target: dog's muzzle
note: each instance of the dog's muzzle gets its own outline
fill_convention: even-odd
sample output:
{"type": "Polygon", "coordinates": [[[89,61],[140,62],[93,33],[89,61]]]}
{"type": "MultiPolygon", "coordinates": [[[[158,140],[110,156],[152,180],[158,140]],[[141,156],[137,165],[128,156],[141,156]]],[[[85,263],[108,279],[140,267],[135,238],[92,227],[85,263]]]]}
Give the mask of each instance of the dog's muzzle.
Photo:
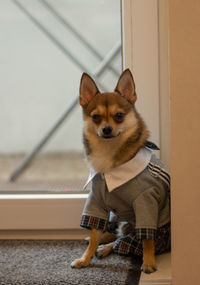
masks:
{"type": "Polygon", "coordinates": [[[112,133],[113,129],[111,126],[107,125],[105,126],[103,126],[102,129],[102,137],[105,138],[112,138],[113,137],[112,133]]]}

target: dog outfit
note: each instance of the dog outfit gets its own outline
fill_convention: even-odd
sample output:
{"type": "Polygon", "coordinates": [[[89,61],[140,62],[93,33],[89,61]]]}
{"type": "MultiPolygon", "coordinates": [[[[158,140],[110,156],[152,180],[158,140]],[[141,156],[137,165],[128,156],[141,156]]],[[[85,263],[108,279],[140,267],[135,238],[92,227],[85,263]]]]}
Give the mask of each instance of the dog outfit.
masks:
{"type": "Polygon", "coordinates": [[[127,234],[122,236],[117,239],[113,248],[116,253],[123,255],[127,255],[131,254],[142,255],[142,239],[153,239],[155,242],[155,250],[156,254],[168,251],[170,248],[170,183],[170,177],[164,165],[152,152],[153,151],[146,147],[139,150],[135,157],[127,162],[105,173],[97,173],[93,168],[86,183],[85,188],[91,180],[92,182],[92,189],[90,192],[82,214],[81,226],[89,229],[94,228],[104,231],[109,230],[110,221],[109,223],[110,214],[114,214],[119,221],[125,221],[129,223],[133,226],[133,231],[127,234]]]}

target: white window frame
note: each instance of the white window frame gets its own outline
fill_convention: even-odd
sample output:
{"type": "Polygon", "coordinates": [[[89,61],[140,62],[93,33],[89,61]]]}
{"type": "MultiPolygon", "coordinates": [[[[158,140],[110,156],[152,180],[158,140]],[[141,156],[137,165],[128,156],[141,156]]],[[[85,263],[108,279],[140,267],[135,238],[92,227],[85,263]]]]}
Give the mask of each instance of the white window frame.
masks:
{"type": "Polygon", "coordinates": [[[30,194],[0,194],[0,216],[5,218],[0,219],[0,230],[54,230],[75,229],[79,228],[81,212],[88,195],[87,193],[79,194],[30,194]]]}
{"type": "MultiPolygon", "coordinates": [[[[152,131],[152,136],[155,142],[160,145],[160,129],[159,110],[160,106],[159,93],[159,61],[158,56],[159,52],[158,35],[158,0],[124,0],[122,3],[123,49],[123,68],[128,67],[133,71],[135,80],[138,87],[138,93],[140,93],[139,108],[145,115],[145,119],[151,122],[149,126],[152,131]],[[146,101],[147,106],[152,105],[147,111],[141,106],[146,101]],[[148,72],[144,71],[148,65],[148,72]],[[148,41],[145,34],[148,33],[148,41]],[[145,88],[142,87],[145,81],[145,88]],[[148,26],[148,30],[144,29],[148,26]]],[[[48,238],[55,237],[55,230],[57,233],[56,237],[73,237],[72,233],[81,230],[79,225],[82,210],[88,195],[86,192],[82,194],[16,194],[0,195],[0,226],[1,238],[10,238],[15,237],[20,238],[43,237],[48,238]],[[34,231],[41,231],[43,234],[34,235],[34,231]]],[[[79,238],[83,232],[78,232],[79,238]]]]}

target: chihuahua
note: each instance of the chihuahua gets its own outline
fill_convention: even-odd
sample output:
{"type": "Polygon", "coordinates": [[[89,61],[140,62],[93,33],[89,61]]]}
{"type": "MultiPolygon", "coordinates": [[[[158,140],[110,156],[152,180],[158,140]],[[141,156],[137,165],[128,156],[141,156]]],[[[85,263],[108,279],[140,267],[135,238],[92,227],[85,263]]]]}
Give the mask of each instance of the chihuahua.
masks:
{"type": "Polygon", "coordinates": [[[113,250],[120,254],[135,254],[143,256],[143,261],[142,268],[145,273],[153,273],[156,269],[155,254],[157,246],[159,248],[158,252],[162,251],[157,238],[160,232],[160,238],[169,250],[169,224],[170,220],[169,216],[169,175],[161,161],[154,155],[150,149],[148,139],[149,133],[143,120],[135,107],[136,98],[137,99],[133,77],[129,69],[126,69],[120,77],[114,92],[100,93],[93,79],[85,72],[82,76],[80,86],[80,102],[83,112],[83,139],[86,155],[91,168],[91,173],[88,182],[92,181],[92,187],[83,212],[81,226],[91,229],[89,243],[88,247],[81,258],[74,260],[71,265],[72,268],[79,268],[88,266],[96,251],[97,256],[105,256],[113,250]],[[112,213],[118,220],[127,222],[129,226],[125,226],[126,232],[122,231],[122,237],[117,239],[115,234],[106,232],[109,221],[110,213],[112,213]],[[98,248],[99,243],[104,243],[111,242],[106,244],[98,248]],[[165,236],[161,235],[165,231],[165,236]]]}

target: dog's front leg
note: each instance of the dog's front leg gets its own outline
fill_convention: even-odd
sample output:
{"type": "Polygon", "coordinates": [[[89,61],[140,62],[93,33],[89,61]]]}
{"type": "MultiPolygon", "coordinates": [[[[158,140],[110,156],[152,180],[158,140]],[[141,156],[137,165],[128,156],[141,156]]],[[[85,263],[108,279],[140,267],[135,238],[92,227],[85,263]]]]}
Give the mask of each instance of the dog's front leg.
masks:
{"type": "Polygon", "coordinates": [[[148,273],[148,274],[152,273],[157,270],[156,269],[155,255],[154,250],[155,252],[154,245],[154,240],[149,239],[145,239],[144,241],[143,239],[143,261],[142,268],[143,272],[148,273]]]}
{"type": "Polygon", "coordinates": [[[75,260],[71,263],[71,267],[74,268],[76,268],[87,267],[89,264],[97,249],[102,232],[103,231],[99,230],[92,228],[94,229],[91,229],[89,244],[86,250],[82,256],[81,258],[75,260]]]}

